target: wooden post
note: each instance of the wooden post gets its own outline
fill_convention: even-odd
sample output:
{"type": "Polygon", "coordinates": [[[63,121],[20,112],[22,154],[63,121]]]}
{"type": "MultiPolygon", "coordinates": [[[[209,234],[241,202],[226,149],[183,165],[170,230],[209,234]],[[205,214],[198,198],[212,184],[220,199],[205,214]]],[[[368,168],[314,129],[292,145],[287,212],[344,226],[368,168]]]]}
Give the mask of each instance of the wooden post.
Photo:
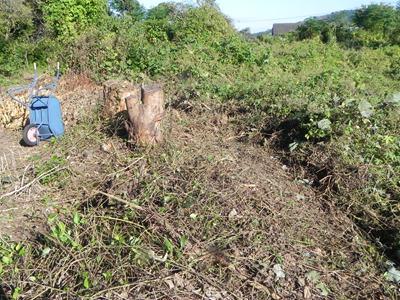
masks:
{"type": "Polygon", "coordinates": [[[156,145],[162,143],[163,139],[161,124],[161,122],[164,116],[164,95],[161,85],[147,85],[141,87],[141,102],[136,92],[126,98],[125,97],[129,120],[125,124],[128,133],[128,137],[130,145],[141,144],[149,144],[156,145]]]}

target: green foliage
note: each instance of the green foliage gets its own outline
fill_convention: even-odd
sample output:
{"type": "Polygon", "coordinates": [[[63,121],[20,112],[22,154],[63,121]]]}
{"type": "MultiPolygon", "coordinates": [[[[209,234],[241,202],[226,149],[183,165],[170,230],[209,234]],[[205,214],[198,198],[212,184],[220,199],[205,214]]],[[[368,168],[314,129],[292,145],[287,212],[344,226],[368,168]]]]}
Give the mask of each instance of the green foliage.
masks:
{"type": "Polygon", "coordinates": [[[220,55],[219,61],[223,63],[238,65],[236,64],[249,63],[256,63],[257,58],[250,44],[246,43],[244,39],[237,35],[229,36],[223,40],[219,40],[212,45],[217,50],[220,55]]]}
{"type": "Polygon", "coordinates": [[[87,29],[98,26],[105,18],[107,11],[106,0],[67,0],[63,1],[53,0],[48,0],[46,4],[43,8],[45,14],[44,18],[48,27],[52,29],[56,35],[62,39],[69,37],[75,37],[87,29]]]}
{"type": "Polygon", "coordinates": [[[70,177],[68,171],[65,170],[67,162],[63,157],[53,156],[50,161],[42,162],[40,156],[34,156],[30,158],[35,164],[35,174],[40,178],[42,183],[58,188],[62,187],[68,183],[70,177]]]}
{"type": "Polygon", "coordinates": [[[353,19],[355,25],[369,31],[377,33],[379,32],[383,34],[389,34],[398,23],[395,9],[392,6],[381,3],[382,4],[371,4],[368,6],[362,6],[362,8],[356,10],[353,19]]]}
{"type": "Polygon", "coordinates": [[[326,21],[330,23],[334,23],[336,25],[349,25],[347,24],[351,23],[351,19],[354,13],[354,11],[350,10],[345,10],[347,11],[343,11],[335,12],[329,15],[325,18],[326,21]]]}
{"type": "Polygon", "coordinates": [[[326,20],[313,17],[314,18],[307,19],[304,24],[299,26],[297,30],[300,40],[308,39],[312,39],[318,37],[324,42],[330,42],[333,37],[333,33],[335,29],[335,25],[330,23],[326,20]]]}
{"type": "Polygon", "coordinates": [[[155,7],[150,9],[147,13],[147,18],[148,20],[152,19],[163,20],[167,19],[171,19],[172,15],[176,10],[176,3],[170,3],[172,2],[168,3],[161,3],[155,7]]]}
{"type": "Polygon", "coordinates": [[[178,42],[195,41],[199,43],[208,43],[227,35],[230,35],[235,33],[234,27],[226,17],[212,7],[207,5],[205,5],[200,7],[191,9],[184,15],[184,19],[179,22],[176,22],[175,27],[175,40],[178,42]]]}
{"type": "Polygon", "coordinates": [[[305,23],[298,28],[295,34],[299,40],[310,39],[318,37],[324,42],[330,42],[335,40],[345,46],[358,48],[364,46],[375,48],[388,45],[399,45],[399,37],[400,27],[399,16],[400,18],[399,8],[396,9],[392,6],[381,3],[382,4],[371,4],[355,10],[353,14],[349,18],[349,12],[340,12],[323,19],[313,18],[307,19],[305,23]]]}
{"type": "Polygon", "coordinates": [[[173,36],[173,29],[172,25],[166,20],[164,19],[148,19],[143,23],[143,27],[146,33],[146,37],[149,42],[154,43],[162,42],[170,40],[172,40],[173,36]]]}
{"type": "Polygon", "coordinates": [[[20,70],[21,66],[23,63],[22,58],[13,51],[15,46],[12,43],[0,38],[0,73],[2,76],[9,77],[16,74],[20,74],[20,70]]]}
{"type": "Polygon", "coordinates": [[[126,16],[130,16],[133,20],[137,21],[141,21],[144,17],[145,13],[145,8],[136,0],[111,0],[113,1],[109,1],[110,8],[119,15],[124,17],[126,16]]]}
{"type": "Polygon", "coordinates": [[[20,0],[0,0],[0,33],[3,39],[8,40],[11,36],[13,38],[25,35],[29,35],[31,33],[33,26],[33,22],[32,9],[27,5],[26,1],[20,0]]]}

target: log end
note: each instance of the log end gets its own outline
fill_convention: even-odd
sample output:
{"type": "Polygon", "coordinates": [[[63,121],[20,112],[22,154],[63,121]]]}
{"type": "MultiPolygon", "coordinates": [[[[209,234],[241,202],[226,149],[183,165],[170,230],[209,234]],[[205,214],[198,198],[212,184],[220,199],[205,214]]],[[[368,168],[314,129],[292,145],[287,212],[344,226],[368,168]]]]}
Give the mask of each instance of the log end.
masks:
{"type": "Polygon", "coordinates": [[[159,84],[154,84],[150,85],[144,85],[141,87],[142,91],[143,94],[143,92],[145,93],[152,94],[158,91],[163,89],[163,85],[159,84]]]}

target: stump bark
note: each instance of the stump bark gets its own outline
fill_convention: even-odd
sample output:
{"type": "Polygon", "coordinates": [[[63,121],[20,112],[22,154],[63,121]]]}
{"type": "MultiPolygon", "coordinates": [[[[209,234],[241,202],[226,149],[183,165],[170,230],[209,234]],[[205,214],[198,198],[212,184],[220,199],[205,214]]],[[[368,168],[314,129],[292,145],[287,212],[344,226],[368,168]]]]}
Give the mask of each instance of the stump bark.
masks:
{"type": "Polygon", "coordinates": [[[137,92],[133,84],[128,81],[122,80],[108,80],[103,84],[104,104],[102,111],[102,117],[107,117],[112,118],[119,115],[122,112],[126,112],[127,108],[125,99],[137,92]]]}
{"type": "Polygon", "coordinates": [[[125,97],[129,120],[125,124],[128,133],[129,145],[134,146],[138,144],[150,144],[154,145],[161,144],[163,140],[163,136],[161,123],[164,116],[164,93],[161,85],[146,85],[141,87],[141,92],[140,99],[137,92],[125,97]]]}

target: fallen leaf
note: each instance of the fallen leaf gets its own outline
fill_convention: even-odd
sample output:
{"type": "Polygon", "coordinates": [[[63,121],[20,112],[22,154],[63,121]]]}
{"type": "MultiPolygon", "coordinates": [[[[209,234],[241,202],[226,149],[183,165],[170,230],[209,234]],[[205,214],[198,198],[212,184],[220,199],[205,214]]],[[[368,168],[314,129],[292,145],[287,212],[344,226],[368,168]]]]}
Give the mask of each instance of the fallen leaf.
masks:
{"type": "Polygon", "coordinates": [[[388,269],[388,271],[383,275],[386,277],[387,281],[392,282],[399,283],[400,281],[400,271],[397,270],[394,266],[390,266],[388,269]]]}
{"type": "Polygon", "coordinates": [[[204,288],[204,294],[209,300],[213,300],[224,299],[224,295],[227,293],[223,291],[222,292],[218,291],[215,287],[209,286],[204,288]]]}
{"type": "Polygon", "coordinates": [[[236,217],[238,213],[236,209],[232,209],[228,216],[229,219],[231,219],[235,217],[235,215],[236,217]]]}
{"type": "Polygon", "coordinates": [[[271,294],[271,293],[267,287],[259,283],[254,281],[250,281],[249,284],[251,286],[252,286],[258,290],[266,293],[269,295],[271,294]]]}
{"type": "Polygon", "coordinates": [[[320,277],[319,273],[313,270],[308,272],[305,275],[305,276],[309,282],[315,283],[314,284],[318,282],[320,277]]]}
{"type": "Polygon", "coordinates": [[[306,286],[304,289],[304,297],[305,299],[309,299],[313,296],[312,295],[310,291],[310,287],[306,286]]]}
{"type": "Polygon", "coordinates": [[[170,289],[174,289],[175,286],[173,282],[172,281],[172,280],[167,279],[166,281],[165,279],[165,283],[169,286],[170,289]]]}
{"type": "Polygon", "coordinates": [[[276,275],[278,279],[281,278],[285,278],[285,273],[282,269],[282,266],[280,264],[276,264],[273,266],[273,270],[276,275]]]}
{"type": "Polygon", "coordinates": [[[330,291],[325,284],[326,283],[321,283],[317,285],[316,288],[321,289],[321,295],[324,296],[328,296],[330,291]]]}
{"type": "Polygon", "coordinates": [[[185,283],[183,278],[177,274],[175,274],[174,277],[174,279],[173,279],[175,283],[178,287],[185,287],[185,283]]]}
{"type": "Polygon", "coordinates": [[[305,279],[303,278],[298,278],[298,283],[301,287],[305,286],[305,279]]]}

